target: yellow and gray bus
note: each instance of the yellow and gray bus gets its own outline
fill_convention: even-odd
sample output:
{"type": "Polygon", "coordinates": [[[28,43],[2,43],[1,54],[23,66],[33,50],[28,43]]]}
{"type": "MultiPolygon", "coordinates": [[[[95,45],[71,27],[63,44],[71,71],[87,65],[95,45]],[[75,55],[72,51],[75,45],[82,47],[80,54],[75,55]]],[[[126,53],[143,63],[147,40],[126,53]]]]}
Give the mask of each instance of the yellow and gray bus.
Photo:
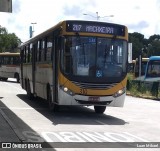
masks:
{"type": "MultiPolygon", "coordinates": [[[[150,59],[148,58],[142,58],[141,65],[141,76],[144,76],[145,74],[145,72],[148,60],[150,59]]],[[[134,63],[134,76],[135,78],[139,77],[139,62],[137,57],[134,63]]]]}
{"type": "Polygon", "coordinates": [[[111,23],[87,21],[69,20],[61,22],[26,42],[21,45],[21,82],[22,88],[26,90],[29,98],[37,96],[44,99],[48,102],[50,110],[56,111],[60,105],[94,106],[95,112],[98,113],[103,113],[107,106],[123,107],[126,93],[127,71],[128,43],[128,31],[126,26],[111,23]]]}
{"type": "Polygon", "coordinates": [[[0,53],[0,80],[5,81],[7,81],[8,78],[16,78],[16,81],[19,82],[20,78],[20,53],[14,53],[6,52],[2,52],[4,53],[0,53]]]}

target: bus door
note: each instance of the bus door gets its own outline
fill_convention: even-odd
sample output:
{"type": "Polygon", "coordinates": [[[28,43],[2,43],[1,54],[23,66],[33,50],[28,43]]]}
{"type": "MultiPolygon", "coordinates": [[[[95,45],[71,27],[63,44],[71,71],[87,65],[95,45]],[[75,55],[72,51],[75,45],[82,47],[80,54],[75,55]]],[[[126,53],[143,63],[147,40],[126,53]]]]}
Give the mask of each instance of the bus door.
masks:
{"type": "Polygon", "coordinates": [[[54,42],[53,55],[53,64],[52,62],[53,66],[53,102],[54,100],[57,104],[58,102],[58,67],[60,59],[59,58],[59,53],[61,52],[59,52],[61,48],[61,46],[62,38],[58,35],[60,34],[54,33],[54,40],[53,44],[54,42]]]}
{"type": "Polygon", "coordinates": [[[25,52],[24,48],[20,50],[20,82],[22,86],[23,89],[25,89],[24,85],[24,81],[23,78],[24,80],[23,75],[23,71],[24,73],[23,68],[24,56],[24,52],[25,52]]]}

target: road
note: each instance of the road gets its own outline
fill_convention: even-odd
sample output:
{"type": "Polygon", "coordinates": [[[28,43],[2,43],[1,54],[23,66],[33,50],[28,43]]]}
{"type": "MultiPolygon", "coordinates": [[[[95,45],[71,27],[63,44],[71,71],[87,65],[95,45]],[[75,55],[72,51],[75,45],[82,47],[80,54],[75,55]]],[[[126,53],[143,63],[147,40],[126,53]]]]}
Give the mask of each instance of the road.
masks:
{"type": "MultiPolygon", "coordinates": [[[[140,150],[153,150],[158,151],[160,147],[160,125],[159,119],[160,115],[160,101],[150,100],[138,98],[127,96],[125,102],[125,106],[122,108],[118,108],[108,107],[103,115],[95,114],[93,107],[61,107],[59,112],[55,113],[51,113],[48,109],[47,103],[45,101],[38,99],[32,100],[28,100],[26,93],[21,87],[20,84],[16,83],[14,79],[10,79],[6,82],[0,81],[0,114],[6,122],[7,126],[1,123],[0,127],[4,130],[0,132],[0,138],[1,142],[10,142],[14,141],[23,142],[48,142],[48,143],[44,145],[50,146],[54,146],[58,150],[63,150],[67,151],[72,150],[84,150],[88,151],[92,149],[93,150],[106,150],[105,148],[106,142],[111,142],[106,145],[108,145],[107,150],[113,150],[117,151],[119,150],[128,151],[127,147],[131,147],[130,149],[135,151],[140,150]],[[134,144],[130,143],[120,144],[111,144],[115,142],[137,142],[134,144]],[[10,127],[11,132],[4,129],[6,126],[10,127]],[[113,145],[118,145],[113,149],[113,145]],[[59,143],[51,143],[49,142],[58,142],[59,143]],[[148,146],[146,148],[146,141],[148,146]],[[66,144],[70,146],[67,148],[66,144]],[[134,147],[132,148],[132,144],[134,147]],[[82,146],[78,145],[81,144],[82,146]],[[137,147],[136,149],[135,144],[137,147]]],[[[41,149],[44,151],[47,149],[41,149]]],[[[52,148],[47,150],[53,150],[52,148]]]]}

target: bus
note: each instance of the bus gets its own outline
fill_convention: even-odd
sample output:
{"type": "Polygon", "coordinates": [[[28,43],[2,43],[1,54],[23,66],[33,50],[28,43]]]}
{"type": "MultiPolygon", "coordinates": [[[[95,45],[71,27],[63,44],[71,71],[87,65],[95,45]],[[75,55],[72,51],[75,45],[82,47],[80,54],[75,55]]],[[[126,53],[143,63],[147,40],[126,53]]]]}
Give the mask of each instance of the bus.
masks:
{"type": "MultiPolygon", "coordinates": [[[[148,60],[150,59],[148,58],[142,58],[141,67],[141,76],[144,76],[145,74],[145,72],[148,60]]],[[[139,62],[137,57],[136,60],[134,62],[134,78],[140,77],[139,76],[139,62]]]]}
{"type": "Polygon", "coordinates": [[[20,76],[20,53],[14,53],[6,52],[2,52],[4,53],[0,53],[0,80],[5,81],[7,81],[8,78],[16,78],[16,80],[19,84],[20,76]]]}
{"type": "Polygon", "coordinates": [[[160,56],[151,56],[149,59],[148,63],[147,64],[145,75],[145,76],[144,80],[147,81],[159,81],[160,79],[160,56]]]}
{"type": "Polygon", "coordinates": [[[23,89],[25,89],[29,98],[39,97],[47,101],[49,106],[49,109],[53,111],[57,111],[61,105],[65,106],[93,106],[96,113],[103,114],[107,106],[123,107],[126,93],[128,52],[128,31],[126,26],[111,23],[76,20],[65,20],[29,40],[21,45],[21,85],[23,89]]]}
{"type": "Polygon", "coordinates": [[[132,60],[132,62],[130,63],[128,63],[128,73],[134,73],[135,68],[136,60],[132,60]]]}

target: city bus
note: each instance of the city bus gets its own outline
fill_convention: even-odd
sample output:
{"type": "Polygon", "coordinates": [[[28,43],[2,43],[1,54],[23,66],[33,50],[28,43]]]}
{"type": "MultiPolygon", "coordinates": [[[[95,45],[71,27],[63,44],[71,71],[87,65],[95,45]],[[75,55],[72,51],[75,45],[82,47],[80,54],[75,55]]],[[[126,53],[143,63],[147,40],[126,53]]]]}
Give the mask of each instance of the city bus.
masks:
{"type": "Polygon", "coordinates": [[[134,73],[135,68],[136,60],[132,60],[132,62],[130,63],[128,63],[128,73],[134,73]]]}
{"type": "Polygon", "coordinates": [[[21,45],[21,87],[26,90],[28,98],[40,97],[48,102],[49,109],[53,111],[58,111],[59,107],[62,106],[93,106],[96,113],[103,114],[107,106],[123,107],[126,93],[128,50],[128,30],[126,26],[116,24],[101,22],[70,20],[65,20],[29,40],[21,45]]]}
{"type": "MultiPolygon", "coordinates": [[[[148,60],[150,59],[148,58],[142,58],[141,65],[141,76],[144,76],[145,74],[145,72],[148,60]]],[[[137,57],[136,60],[134,62],[134,78],[140,77],[139,76],[139,62],[137,57]]]]}
{"type": "Polygon", "coordinates": [[[159,81],[160,79],[160,56],[151,56],[149,59],[148,63],[147,63],[145,75],[144,80],[147,81],[154,81],[152,82],[157,81],[159,81]]]}
{"type": "Polygon", "coordinates": [[[20,76],[19,77],[20,70],[20,53],[14,53],[6,52],[2,52],[4,53],[0,53],[0,80],[5,81],[7,81],[8,78],[16,78],[16,80],[19,84],[20,76]]]}

